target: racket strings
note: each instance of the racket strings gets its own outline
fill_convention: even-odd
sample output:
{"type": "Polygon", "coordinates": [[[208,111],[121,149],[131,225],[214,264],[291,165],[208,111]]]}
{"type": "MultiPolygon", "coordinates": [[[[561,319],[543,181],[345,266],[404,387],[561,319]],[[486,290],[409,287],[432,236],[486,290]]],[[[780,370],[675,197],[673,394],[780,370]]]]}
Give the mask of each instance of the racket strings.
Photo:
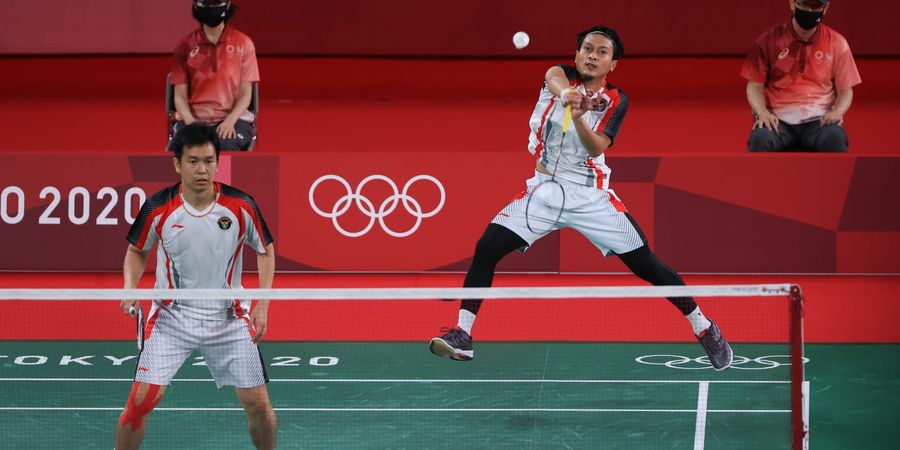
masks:
{"type": "Polygon", "coordinates": [[[565,209],[566,198],[564,188],[556,179],[563,148],[564,141],[571,121],[571,105],[566,107],[563,123],[561,137],[558,145],[556,158],[551,173],[551,178],[539,183],[532,189],[527,201],[525,215],[526,227],[535,234],[544,234],[553,230],[558,224],[565,209]],[[537,229],[535,222],[549,223],[549,227],[537,229]],[[535,211],[539,205],[543,214],[537,216],[535,211]]]}

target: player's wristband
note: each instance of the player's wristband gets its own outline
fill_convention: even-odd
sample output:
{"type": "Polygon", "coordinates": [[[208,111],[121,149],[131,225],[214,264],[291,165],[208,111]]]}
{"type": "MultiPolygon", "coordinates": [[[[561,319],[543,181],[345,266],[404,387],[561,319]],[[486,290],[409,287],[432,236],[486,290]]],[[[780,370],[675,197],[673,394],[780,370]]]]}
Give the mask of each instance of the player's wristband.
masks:
{"type": "Polygon", "coordinates": [[[572,87],[567,87],[560,92],[559,98],[561,99],[565,96],[568,91],[572,91],[577,92],[577,89],[576,89],[572,87]]]}

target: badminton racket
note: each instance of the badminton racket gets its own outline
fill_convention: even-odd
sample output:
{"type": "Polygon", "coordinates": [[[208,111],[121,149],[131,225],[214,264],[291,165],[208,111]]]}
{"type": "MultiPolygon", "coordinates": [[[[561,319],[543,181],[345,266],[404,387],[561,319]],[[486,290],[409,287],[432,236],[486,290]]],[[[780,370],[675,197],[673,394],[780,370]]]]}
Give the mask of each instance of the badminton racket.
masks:
{"type": "Polygon", "coordinates": [[[565,138],[572,118],[571,104],[566,107],[562,128],[562,134],[558,148],[556,159],[553,167],[550,179],[542,181],[533,188],[528,196],[525,214],[527,228],[533,233],[542,235],[554,230],[560,220],[565,207],[566,199],[564,188],[555,178],[557,172],[565,138]]]}
{"type": "Polygon", "coordinates": [[[129,308],[129,314],[135,318],[137,330],[136,331],[136,339],[137,347],[139,352],[143,350],[144,334],[144,330],[145,326],[143,312],[139,305],[137,308],[133,307],[129,308]]]}

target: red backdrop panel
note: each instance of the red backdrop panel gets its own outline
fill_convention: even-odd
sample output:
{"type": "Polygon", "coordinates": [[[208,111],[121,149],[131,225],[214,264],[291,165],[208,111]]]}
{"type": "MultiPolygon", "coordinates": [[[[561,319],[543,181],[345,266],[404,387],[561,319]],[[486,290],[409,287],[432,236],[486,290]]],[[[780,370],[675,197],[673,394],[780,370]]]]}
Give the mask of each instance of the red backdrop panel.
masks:
{"type": "Polygon", "coordinates": [[[667,158],[662,162],[656,180],[657,184],[756,211],[827,229],[836,229],[840,221],[856,158],[841,155],[812,158],[807,155],[789,155],[760,155],[748,158],[746,154],[732,158],[724,157],[709,158],[701,157],[667,158]],[[810,202],[815,198],[835,198],[828,203],[810,202]]]}
{"type": "MultiPolygon", "coordinates": [[[[900,226],[890,206],[895,203],[892,180],[898,179],[899,158],[816,155],[744,155],[738,156],[610,157],[613,184],[661,259],[679,271],[722,273],[900,273],[897,238],[900,226]]],[[[479,236],[495,214],[524,188],[524,180],[532,174],[533,161],[527,154],[483,149],[450,151],[322,150],[276,155],[226,155],[218,178],[254,195],[274,235],[281,271],[465,271],[479,236]]],[[[170,156],[139,156],[6,153],[0,160],[0,270],[120,270],[128,227],[142,199],[176,180],[170,156]]],[[[570,231],[545,238],[524,254],[515,253],[500,263],[500,271],[553,272],[621,272],[625,269],[613,258],[604,261],[590,242],[570,231]]],[[[254,268],[255,258],[247,254],[247,267],[254,268]]]]}
{"type": "MultiPolygon", "coordinates": [[[[280,157],[279,172],[281,233],[278,246],[280,255],[310,267],[323,270],[381,271],[431,270],[452,266],[459,270],[458,264],[471,256],[476,241],[497,211],[524,189],[529,165],[527,158],[510,158],[509,153],[459,151],[452,154],[421,152],[345,152],[321,151],[280,157]],[[510,169],[510,165],[524,170],[510,169]]],[[[542,271],[556,271],[558,265],[534,254],[528,269],[542,271]]]]}
{"type": "Polygon", "coordinates": [[[900,267],[900,232],[879,232],[875,231],[865,232],[842,231],[838,233],[837,238],[838,272],[847,273],[896,273],[897,267],[900,267]]]}

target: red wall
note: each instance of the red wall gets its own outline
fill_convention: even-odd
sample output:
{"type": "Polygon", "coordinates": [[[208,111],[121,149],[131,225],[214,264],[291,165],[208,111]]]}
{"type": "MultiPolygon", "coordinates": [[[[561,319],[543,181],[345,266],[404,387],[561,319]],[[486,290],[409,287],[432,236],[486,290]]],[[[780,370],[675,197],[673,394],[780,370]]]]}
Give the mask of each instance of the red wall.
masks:
{"type": "MultiPolygon", "coordinates": [[[[580,0],[553,7],[544,1],[498,0],[439,1],[435,0],[393,0],[389,2],[338,0],[323,2],[299,2],[295,0],[235,0],[242,8],[234,23],[251,35],[261,53],[320,55],[525,56],[559,56],[574,52],[574,33],[597,23],[605,23],[620,31],[630,55],[743,55],[755,37],[767,27],[789,17],[788,0],[759,0],[727,3],[720,0],[697,0],[677,2],[618,0],[580,0]],[[521,30],[529,32],[533,42],[525,51],[516,51],[511,44],[512,33],[521,30]]],[[[19,54],[92,53],[169,53],[177,39],[194,28],[188,0],[98,0],[73,2],[53,0],[5,0],[0,21],[0,53],[19,54]]],[[[885,0],[835,0],[825,21],[846,36],[856,55],[900,55],[900,33],[875,31],[900,29],[900,17],[896,13],[896,3],[885,0]]]]}
{"type": "Polygon", "coordinates": [[[0,54],[37,54],[170,53],[175,49],[176,40],[197,26],[190,14],[190,2],[186,0],[81,0],[77,1],[53,0],[3,0],[0,16],[0,54]]]}
{"type": "MultiPolygon", "coordinates": [[[[527,120],[534,107],[537,90],[548,67],[562,63],[567,59],[416,59],[264,57],[260,59],[261,85],[260,141],[256,153],[294,153],[323,147],[336,151],[421,150],[425,141],[431,151],[453,152],[460,148],[457,124],[465,124],[466,133],[479,138],[465,140],[465,148],[511,151],[511,157],[529,160],[523,148],[528,131],[527,120]],[[397,139],[392,131],[396,123],[406,123],[405,139],[397,139]],[[351,110],[354,117],[352,133],[348,133],[345,118],[351,110]]],[[[0,152],[109,152],[120,155],[126,142],[128,154],[158,154],[166,144],[167,130],[163,108],[165,75],[171,68],[170,56],[112,57],[0,57],[0,135],[4,138],[0,152]],[[61,139],[34,139],[44,133],[48,124],[61,139]],[[103,125],[103,139],[98,139],[97,123],[103,125]]],[[[629,111],[611,155],[708,154],[745,154],[752,121],[745,93],[746,82],[738,76],[743,58],[634,58],[622,60],[609,80],[628,94],[629,111]]],[[[845,117],[852,155],[900,155],[900,96],[895,74],[900,73],[900,59],[860,59],[857,64],[864,82],[854,89],[853,105],[845,117]]]]}

